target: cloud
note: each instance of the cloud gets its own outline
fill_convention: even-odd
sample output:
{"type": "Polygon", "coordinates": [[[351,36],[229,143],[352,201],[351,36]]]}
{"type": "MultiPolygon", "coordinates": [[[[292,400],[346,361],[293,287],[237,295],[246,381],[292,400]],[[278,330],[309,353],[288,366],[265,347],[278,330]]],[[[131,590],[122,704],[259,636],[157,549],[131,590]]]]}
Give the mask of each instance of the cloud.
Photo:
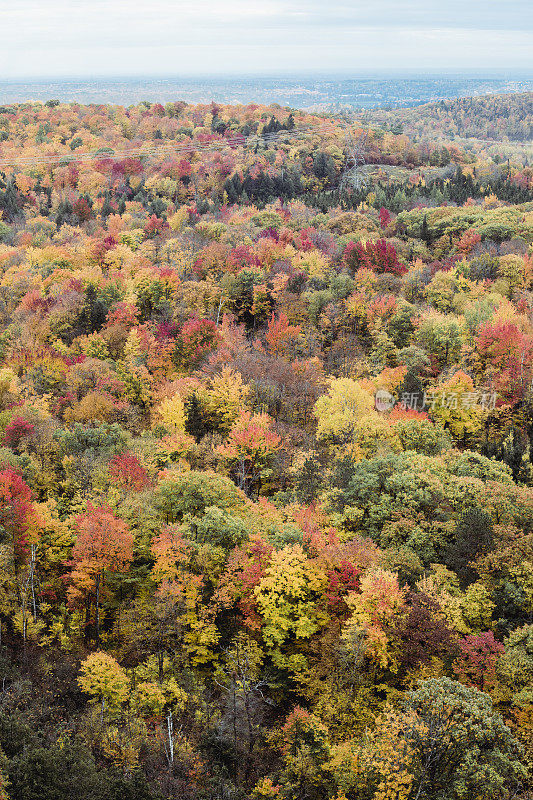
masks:
{"type": "Polygon", "coordinates": [[[25,75],[140,74],[230,72],[248,73],[285,70],[320,71],[410,67],[414,69],[453,67],[530,68],[533,49],[533,3],[529,0],[513,0],[504,4],[499,0],[384,0],[322,3],[317,0],[194,0],[154,0],[149,4],[133,3],[129,0],[40,0],[18,0],[2,12],[3,45],[0,54],[0,69],[5,78],[25,75]]]}
{"type": "Polygon", "coordinates": [[[324,27],[341,27],[345,26],[368,27],[385,26],[389,28],[411,29],[470,28],[474,29],[515,30],[533,29],[533,5],[530,0],[511,0],[506,3],[499,0],[437,0],[374,0],[370,3],[363,0],[356,0],[350,3],[332,3],[326,5],[318,0],[294,0],[286,4],[286,8],[300,15],[300,21],[324,27]]]}

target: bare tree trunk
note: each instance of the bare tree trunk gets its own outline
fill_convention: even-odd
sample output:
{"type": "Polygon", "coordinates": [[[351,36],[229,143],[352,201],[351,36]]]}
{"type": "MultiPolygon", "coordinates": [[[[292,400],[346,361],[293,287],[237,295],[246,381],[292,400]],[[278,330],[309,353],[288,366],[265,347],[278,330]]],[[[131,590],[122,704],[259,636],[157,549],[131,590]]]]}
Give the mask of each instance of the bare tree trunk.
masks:
{"type": "Polygon", "coordinates": [[[169,709],[166,720],[167,722],[168,748],[169,749],[165,748],[170,771],[172,769],[174,762],[174,745],[173,722],[173,718],[171,709],[169,709]]]}
{"type": "Polygon", "coordinates": [[[32,602],[32,606],[34,621],[38,620],[37,619],[36,601],[35,592],[34,578],[35,574],[36,556],[36,545],[32,543],[31,548],[30,577],[31,587],[32,602]]]}
{"type": "Polygon", "coordinates": [[[100,628],[99,607],[100,585],[101,578],[101,574],[99,572],[96,581],[96,611],[95,615],[96,619],[96,646],[98,650],[100,646],[100,628]]]}

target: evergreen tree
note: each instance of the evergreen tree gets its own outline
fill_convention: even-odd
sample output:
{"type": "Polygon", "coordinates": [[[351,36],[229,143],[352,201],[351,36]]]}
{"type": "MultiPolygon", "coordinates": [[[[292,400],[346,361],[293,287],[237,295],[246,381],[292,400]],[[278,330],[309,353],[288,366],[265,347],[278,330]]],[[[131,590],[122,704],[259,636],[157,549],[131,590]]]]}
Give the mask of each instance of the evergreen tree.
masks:
{"type": "Polygon", "coordinates": [[[200,401],[196,392],[194,392],[185,400],[185,409],[186,415],[185,430],[194,437],[197,442],[208,432],[209,426],[206,421],[200,401]]]}
{"type": "Polygon", "coordinates": [[[468,585],[476,580],[476,570],[470,565],[477,557],[490,548],[494,535],[490,514],[475,506],[463,514],[459,520],[455,530],[453,541],[449,546],[446,553],[445,561],[449,568],[456,572],[463,587],[468,585]]]}

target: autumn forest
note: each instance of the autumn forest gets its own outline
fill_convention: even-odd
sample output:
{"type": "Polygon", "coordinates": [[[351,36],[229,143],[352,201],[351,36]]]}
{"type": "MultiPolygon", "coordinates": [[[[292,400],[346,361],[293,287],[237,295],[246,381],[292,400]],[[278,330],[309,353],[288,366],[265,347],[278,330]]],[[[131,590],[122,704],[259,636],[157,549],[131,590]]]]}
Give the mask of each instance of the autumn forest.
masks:
{"type": "Polygon", "coordinates": [[[1,800],[418,800],[527,800],[533,786],[533,101],[531,93],[445,101],[392,111],[314,114],[275,105],[186,104],[82,105],[55,100],[0,106],[0,788],[1,800]]]}

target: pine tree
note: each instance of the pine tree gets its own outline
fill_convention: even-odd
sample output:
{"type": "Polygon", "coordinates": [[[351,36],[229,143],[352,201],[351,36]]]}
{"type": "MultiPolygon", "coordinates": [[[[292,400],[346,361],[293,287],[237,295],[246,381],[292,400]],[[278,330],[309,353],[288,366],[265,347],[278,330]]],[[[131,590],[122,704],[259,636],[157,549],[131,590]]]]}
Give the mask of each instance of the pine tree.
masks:
{"type": "Polygon", "coordinates": [[[193,436],[197,442],[208,432],[209,427],[205,420],[202,407],[200,401],[196,392],[193,392],[187,399],[185,403],[186,420],[185,425],[186,432],[193,436]]]}
{"type": "Polygon", "coordinates": [[[470,565],[482,552],[486,552],[491,546],[494,534],[490,514],[477,507],[473,507],[462,515],[456,527],[453,542],[449,545],[445,559],[446,563],[458,576],[463,587],[468,585],[476,580],[476,570],[470,565]]]}

